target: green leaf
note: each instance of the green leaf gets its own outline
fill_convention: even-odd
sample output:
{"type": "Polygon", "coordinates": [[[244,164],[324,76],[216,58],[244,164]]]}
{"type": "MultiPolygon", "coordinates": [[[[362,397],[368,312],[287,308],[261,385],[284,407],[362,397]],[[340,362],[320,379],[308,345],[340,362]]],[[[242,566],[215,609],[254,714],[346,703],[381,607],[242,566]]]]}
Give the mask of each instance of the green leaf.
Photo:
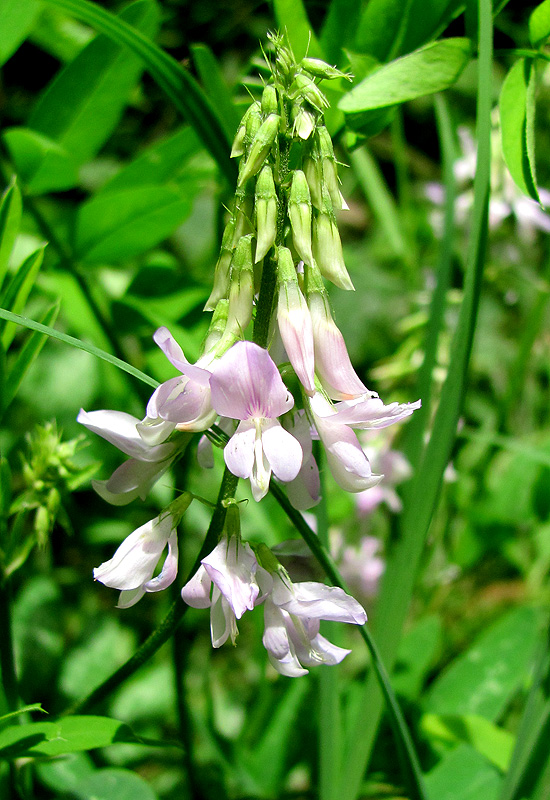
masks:
{"type": "Polygon", "coordinates": [[[392,678],[392,684],[396,693],[413,701],[420,695],[423,684],[441,646],[442,634],[442,622],[437,615],[433,614],[420,619],[404,636],[401,642],[392,678]]]}
{"type": "Polygon", "coordinates": [[[430,44],[410,54],[393,61],[370,73],[363,81],[348,92],[340,101],[339,108],[347,114],[357,114],[371,109],[384,108],[446,89],[455,82],[471,57],[471,49],[469,40],[462,38],[452,38],[430,44]]]}
{"type": "Polygon", "coordinates": [[[316,58],[323,58],[324,54],[314,32],[306,11],[303,0],[274,0],[273,4],[277,26],[287,34],[295,56],[299,60],[307,55],[316,58]]]}
{"type": "Polygon", "coordinates": [[[44,7],[38,21],[31,34],[30,40],[48,53],[52,55],[64,64],[73,60],[78,54],[91,40],[95,34],[89,27],[78,22],[53,8],[44,7]]]}
{"type": "Polygon", "coordinates": [[[437,800],[495,800],[501,784],[501,779],[497,770],[472,748],[466,745],[461,745],[443,757],[441,761],[426,775],[426,783],[430,798],[437,800]]]}
{"type": "Polygon", "coordinates": [[[22,757],[57,756],[69,753],[105,747],[117,742],[136,743],[140,741],[126,724],[110,718],[95,716],[74,716],[61,719],[55,722],[47,722],[31,723],[9,727],[0,732],[0,758],[11,760],[22,757]]]}
{"type": "Polygon", "coordinates": [[[354,46],[360,52],[372,55],[379,61],[383,62],[397,55],[407,26],[412,0],[371,0],[366,6],[359,22],[354,46]]]}
{"type": "Polygon", "coordinates": [[[27,190],[31,194],[39,194],[50,191],[58,191],[73,187],[78,181],[76,165],[65,148],[46,136],[30,129],[21,127],[14,127],[6,130],[2,135],[4,141],[19,177],[27,190]]]}
{"type": "Polygon", "coordinates": [[[324,22],[320,42],[325,56],[329,63],[334,64],[341,62],[342,49],[350,47],[356,32],[361,10],[361,0],[332,0],[330,7],[324,22]]]}
{"type": "Polygon", "coordinates": [[[535,67],[531,60],[519,59],[509,72],[503,84],[499,101],[503,157],[514,181],[520,190],[540,203],[536,185],[534,139],[535,104],[534,100],[535,84],[535,67]]]}
{"type": "Polygon", "coordinates": [[[57,339],[71,346],[89,353],[111,364],[135,377],[154,388],[158,387],[158,382],[152,378],[131,365],[96,347],[66,334],[32,320],[13,313],[0,308],[0,318],[48,335],[53,338],[57,339]]]}
{"type": "Polygon", "coordinates": [[[240,118],[232,99],[231,94],[221,72],[217,61],[210,48],[204,44],[191,45],[191,51],[195,65],[202,83],[211,101],[219,111],[224,129],[229,139],[233,139],[236,133],[240,118]]]}
{"type": "MultiPolygon", "coordinates": [[[[15,397],[20,386],[28,370],[32,365],[39,354],[47,339],[46,335],[39,333],[35,331],[28,337],[20,351],[14,364],[9,372],[2,400],[2,411],[5,411],[15,397]]],[[[58,314],[60,305],[59,301],[51,306],[46,312],[40,322],[47,326],[54,324],[58,314]]]]}
{"type": "Polygon", "coordinates": [[[96,770],[91,757],[81,752],[66,755],[50,761],[39,761],[35,763],[35,769],[41,782],[45,784],[48,788],[61,795],[72,794],[80,785],[85,778],[96,770]]]}
{"type": "Polygon", "coordinates": [[[121,261],[151,248],[169,236],[174,230],[190,213],[192,206],[190,197],[168,187],[154,186],[143,186],[130,189],[100,194],[81,206],[79,211],[76,229],[76,252],[83,261],[90,263],[121,261]]]}
{"type": "Polygon", "coordinates": [[[0,65],[5,63],[28,35],[34,24],[40,10],[40,3],[35,0],[3,0],[0,4],[0,29],[1,33],[0,40],[0,65]]]}
{"type": "MultiPolygon", "coordinates": [[[[28,122],[30,127],[61,145],[79,165],[97,153],[116,125],[128,100],[129,93],[136,82],[143,67],[141,59],[105,36],[97,36],[55,78],[38,101],[28,122]]],[[[154,35],[158,25],[158,10],[153,0],[137,0],[121,12],[120,19],[134,26],[149,35],[154,35]]],[[[47,170],[46,160],[43,169],[47,170]]]]}
{"type": "Polygon", "coordinates": [[[134,773],[122,768],[110,767],[92,772],[81,780],[74,790],[74,797],[80,800],[115,800],[158,800],[158,796],[144,779],[134,773]]]}
{"type": "Polygon", "coordinates": [[[529,37],[533,47],[538,47],[543,44],[550,34],[550,0],[544,0],[532,12],[529,19],[529,37]]]}
{"type": "Polygon", "coordinates": [[[4,277],[8,267],[10,257],[19,229],[22,209],[21,194],[15,178],[14,178],[3,194],[0,205],[0,290],[1,290],[4,277]]]}
{"type": "Polygon", "coordinates": [[[231,143],[226,136],[217,113],[196,82],[177,61],[165,53],[139,31],[97,5],[86,0],[45,0],[86,22],[106,34],[118,43],[126,45],[139,56],[152,76],[182,114],[196,130],[200,139],[216,161],[231,186],[235,185],[237,178],[237,165],[229,156],[231,143]]]}
{"type": "Polygon", "coordinates": [[[468,650],[453,661],[432,685],[425,702],[425,709],[440,714],[477,714],[494,721],[498,717],[527,676],[538,638],[540,619],[536,609],[525,607],[510,611],[482,633],[468,650]]]}
{"type": "Polygon", "coordinates": [[[449,715],[427,714],[422,717],[420,725],[422,729],[429,738],[455,744],[462,741],[470,745],[491,763],[504,773],[508,768],[515,741],[514,735],[508,731],[501,728],[480,715],[449,715]]]}
{"type": "Polygon", "coordinates": [[[187,161],[201,149],[201,144],[195,132],[189,127],[184,127],[171,136],[153,144],[141,153],[103,186],[96,196],[114,191],[143,186],[147,184],[160,185],[170,180],[184,168],[187,161]]]}
{"type": "MultiPolygon", "coordinates": [[[[3,308],[16,314],[20,312],[24,307],[30,292],[34,285],[39,270],[43,260],[45,245],[27,257],[10,281],[1,296],[1,304],[3,308]]],[[[0,323],[1,342],[3,349],[7,351],[14,337],[16,328],[14,325],[8,325],[0,323]]]]}

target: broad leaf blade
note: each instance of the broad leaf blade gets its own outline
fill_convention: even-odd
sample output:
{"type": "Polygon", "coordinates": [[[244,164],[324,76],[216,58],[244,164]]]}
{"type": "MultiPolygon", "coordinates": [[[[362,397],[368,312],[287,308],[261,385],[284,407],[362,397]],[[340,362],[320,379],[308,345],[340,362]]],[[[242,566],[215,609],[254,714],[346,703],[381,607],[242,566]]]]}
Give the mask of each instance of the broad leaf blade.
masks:
{"type": "Polygon", "coordinates": [[[56,756],[108,746],[116,742],[129,742],[134,743],[139,741],[128,726],[120,721],[105,717],[83,716],[72,716],[53,722],[31,723],[9,727],[0,732],[0,757],[8,760],[23,757],[56,756]]]}
{"type": "Polygon", "coordinates": [[[40,3],[35,0],[3,0],[0,4],[0,65],[4,64],[17,49],[30,32],[40,11],[40,3]]]}
{"type": "Polygon", "coordinates": [[[200,138],[215,160],[231,185],[235,184],[237,179],[237,166],[229,156],[231,144],[226,135],[216,112],[194,79],[172,58],[158,47],[139,31],[95,4],[84,0],[46,0],[50,3],[70,13],[106,34],[119,44],[124,44],[140,56],[151,75],[172,101],[175,106],[196,130],[200,138]]]}
{"type": "Polygon", "coordinates": [[[84,204],[79,211],[76,233],[76,253],[86,263],[118,262],[151,248],[170,235],[191,211],[191,198],[188,192],[184,193],[166,187],[156,186],[143,186],[138,188],[102,193],[84,204]]]}
{"type": "MultiPolygon", "coordinates": [[[[108,37],[99,35],[82,50],[76,58],[59,73],[39,100],[29,120],[29,126],[64,147],[76,163],[83,163],[96,154],[116,125],[128,100],[128,96],[143,67],[142,60],[108,37]]],[[[137,0],[121,12],[120,19],[152,36],[158,27],[158,12],[153,0],[137,0]]]]}
{"type": "Polygon", "coordinates": [[[496,720],[526,677],[532,660],[539,633],[539,615],[534,609],[526,607],[512,610],[482,633],[465,653],[452,662],[432,685],[425,703],[426,710],[441,714],[478,714],[490,720],[496,720]]]}
{"type": "Polygon", "coordinates": [[[14,165],[15,169],[27,192],[34,194],[67,189],[76,185],[78,181],[76,165],[65,148],[48,137],[28,128],[20,127],[14,127],[6,130],[2,135],[14,165]]]}
{"type": "Polygon", "coordinates": [[[407,27],[412,0],[370,0],[364,10],[359,23],[354,46],[357,51],[374,56],[378,61],[383,62],[397,55],[407,27]]]}
{"type": "Polygon", "coordinates": [[[305,56],[323,58],[322,50],[308,17],[304,4],[302,0],[274,0],[274,8],[275,16],[279,29],[287,34],[295,56],[299,60],[305,56]]]}
{"type": "Polygon", "coordinates": [[[466,745],[461,745],[444,756],[440,762],[426,775],[426,782],[429,794],[435,800],[491,800],[496,800],[502,780],[497,770],[472,748],[466,745]]]}
{"type": "Polygon", "coordinates": [[[446,89],[454,83],[470,59],[471,49],[469,40],[462,38],[455,38],[436,42],[391,62],[372,72],[340,100],[339,108],[347,114],[357,114],[368,110],[387,107],[446,89]]]}
{"type": "Polygon", "coordinates": [[[550,0],[543,0],[533,11],[529,19],[529,37],[533,47],[540,47],[550,35],[550,0]]]}
{"type": "Polygon", "coordinates": [[[421,721],[421,727],[427,736],[432,740],[455,744],[462,742],[469,744],[481,755],[504,773],[508,769],[515,739],[512,733],[496,725],[482,716],[472,714],[460,715],[449,715],[425,714],[421,721]]]}
{"type": "Polygon", "coordinates": [[[534,119],[535,113],[534,94],[535,68],[530,60],[520,59],[509,72],[503,84],[499,100],[502,144],[503,155],[512,178],[520,190],[538,202],[540,202],[536,185],[534,146],[534,119]]]}

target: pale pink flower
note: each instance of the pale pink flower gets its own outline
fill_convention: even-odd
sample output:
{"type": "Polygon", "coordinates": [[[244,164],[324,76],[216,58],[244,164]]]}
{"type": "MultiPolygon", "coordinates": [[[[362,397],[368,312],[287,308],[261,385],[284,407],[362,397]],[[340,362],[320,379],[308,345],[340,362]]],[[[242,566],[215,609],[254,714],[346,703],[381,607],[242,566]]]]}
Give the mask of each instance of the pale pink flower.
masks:
{"type": "Polygon", "coordinates": [[[224,456],[227,467],[238,477],[250,478],[252,491],[255,500],[260,500],[267,493],[272,470],[281,481],[288,482],[296,477],[302,465],[302,450],[298,440],[283,428],[277,418],[291,409],[295,401],[286,388],[274,363],[266,350],[248,341],[235,343],[215,364],[210,381],[212,404],[219,415],[240,420],[236,431],[224,449],[224,456]]]}
{"type": "Polygon", "coordinates": [[[167,588],[175,579],[177,574],[178,554],[177,535],[172,514],[167,513],[147,522],[128,536],[119,547],[112,558],[94,569],[94,578],[107,586],[121,590],[118,607],[127,608],[138,602],[145,592],[155,592],[167,588]],[[168,552],[162,570],[158,576],[153,579],[153,574],[162,553],[168,545],[168,552]]]}
{"type": "Polygon", "coordinates": [[[324,619],[355,624],[365,624],[367,616],[364,610],[358,602],[339,588],[312,581],[293,583],[285,574],[273,574],[273,589],[266,598],[264,609],[265,629],[263,640],[271,664],[279,673],[293,678],[308,673],[306,668],[326,664],[339,664],[350,651],[336,646],[319,634],[320,620],[324,619]]]}
{"type": "Polygon", "coordinates": [[[211,608],[211,637],[213,646],[218,649],[229,637],[234,645],[238,633],[236,621],[241,618],[245,611],[253,609],[261,593],[256,576],[262,575],[262,584],[270,589],[271,579],[268,573],[259,565],[250,545],[238,540],[237,535],[229,538],[224,536],[214,550],[201,561],[201,565],[195,574],[182,590],[182,598],[189,605],[195,608],[211,608]]]}
{"type": "MultiPolygon", "coordinates": [[[[187,437],[180,437],[177,441],[152,444],[140,435],[140,420],[124,412],[105,410],[87,412],[81,409],[76,421],[104,438],[123,452],[132,457],[118,467],[107,481],[99,480],[92,481],[93,487],[103,499],[115,505],[124,505],[139,497],[144,499],[151,487],[171,465],[177,454],[181,453],[188,441],[187,437]]],[[[174,428],[172,426],[153,436],[151,442],[170,435],[174,428]]]]}

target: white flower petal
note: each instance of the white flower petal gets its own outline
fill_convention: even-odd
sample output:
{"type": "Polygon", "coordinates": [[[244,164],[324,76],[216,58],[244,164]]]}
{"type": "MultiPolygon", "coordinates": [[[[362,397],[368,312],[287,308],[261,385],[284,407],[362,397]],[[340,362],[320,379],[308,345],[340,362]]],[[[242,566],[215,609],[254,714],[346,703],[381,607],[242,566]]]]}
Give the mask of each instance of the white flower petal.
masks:
{"type": "Polygon", "coordinates": [[[99,581],[110,587],[125,590],[137,589],[151,578],[157,563],[171,533],[173,521],[171,515],[166,515],[149,521],[137,529],[124,540],[110,560],[102,564],[94,570],[94,579],[99,581]]]}
{"type": "Polygon", "coordinates": [[[254,422],[244,421],[239,424],[237,429],[224,449],[224,457],[226,465],[231,472],[238,477],[247,478],[251,475],[254,464],[254,449],[256,434],[254,422]]]}
{"type": "Polygon", "coordinates": [[[76,420],[93,432],[101,436],[126,454],[136,459],[148,461],[159,461],[169,457],[174,452],[174,445],[169,443],[161,444],[152,447],[142,439],[136,426],[141,421],[127,413],[109,410],[100,410],[88,412],[81,409],[76,420]]]}
{"type": "Polygon", "coordinates": [[[293,480],[298,474],[302,465],[302,449],[298,440],[282,427],[277,420],[267,420],[261,424],[261,432],[263,451],[276,477],[285,482],[293,480]]]}
{"type": "Polygon", "coordinates": [[[153,578],[143,585],[146,592],[157,592],[165,589],[173,583],[177,576],[178,564],[178,546],[177,533],[174,529],[168,540],[168,553],[161,571],[158,576],[153,578]]]}
{"type": "Polygon", "coordinates": [[[136,589],[130,590],[124,590],[120,592],[119,599],[116,607],[120,609],[126,609],[131,607],[141,600],[145,593],[144,588],[140,586],[136,589]]]}
{"type": "Polygon", "coordinates": [[[246,610],[252,610],[259,593],[259,588],[255,578],[255,574],[258,564],[255,555],[247,543],[237,543],[237,537],[233,536],[228,540],[224,537],[217,546],[207,557],[201,561],[211,579],[225,597],[237,619],[240,619],[246,610]]]}
{"type": "Polygon", "coordinates": [[[234,645],[238,631],[235,616],[228,602],[215,585],[213,592],[210,620],[211,628],[211,640],[214,648],[219,648],[230,638],[234,645]]]}
{"type": "Polygon", "coordinates": [[[202,564],[195,574],[185,585],[181,591],[182,598],[190,607],[201,609],[211,607],[211,602],[210,593],[212,582],[210,577],[202,564]]]}

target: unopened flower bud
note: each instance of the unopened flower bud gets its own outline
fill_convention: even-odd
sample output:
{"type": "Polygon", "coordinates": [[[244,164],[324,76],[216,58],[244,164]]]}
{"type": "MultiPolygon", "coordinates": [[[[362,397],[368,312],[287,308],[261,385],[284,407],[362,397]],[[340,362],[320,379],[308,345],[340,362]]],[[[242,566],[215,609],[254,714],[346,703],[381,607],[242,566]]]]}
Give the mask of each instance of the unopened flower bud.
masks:
{"type": "Polygon", "coordinates": [[[221,299],[227,297],[229,288],[229,274],[233,250],[233,246],[235,227],[235,218],[231,217],[224,230],[219,258],[216,264],[212,291],[205,305],[204,310],[209,311],[214,310],[221,299]]]}
{"type": "Polygon", "coordinates": [[[317,214],[313,222],[313,253],[322,275],[339,287],[346,290],[353,290],[354,287],[345,265],[339,233],[333,213],[326,208],[325,210],[317,214]]]}
{"type": "Polygon", "coordinates": [[[307,263],[311,263],[313,257],[311,245],[311,225],[312,217],[310,191],[305,174],[300,170],[295,170],[292,181],[288,209],[292,228],[294,245],[301,259],[307,263]]]}
{"type": "Polygon", "coordinates": [[[307,302],[311,315],[314,343],[315,369],[327,394],[334,400],[346,400],[361,396],[369,391],[361,381],[354,370],[349,357],[343,336],[332,318],[328,296],[316,264],[307,267],[307,302]]]}
{"type": "Polygon", "coordinates": [[[261,105],[261,111],[266,116],[273,113],[277,114],[279,110],[278,103],[278,98],[277,91],[274,85],[270,84],[265,86],[262,94],[261,105]]]}
{"type": "Polygon", "coordinates": [[[277,230],[277,223],[278,201],[271,168],[266,164],[260,173],[256,183],[255,196],[255,205],[257,240],[255,262],[259,262],[266,254],[275,242],[277,230]]]}
{"type": "Polygon", "coordinates": [[[296,103],[293,107],[292,111],[293,129],[293,134],[296,135],[305,141],[309,138],[315,129],[315,117],[311,112],[303,108],[302,104],[296,103]]]}
{"type": "Polygon", "coordinates": [[[282,340],[291,363],[300,381],[309,395],[313,394],[315,390],[314,375],[314,346],[311,316],[305,299],[299,287],[297,276],[290,251],[286,248],[280,247],[277,252],[278,264],[278,281],[279,287],[277,319],[282,340]]]}
{"type": "Polygon", "coordinates": [[[321,112],[329,106],[328,100],[316,83],[304,74],[297,74],[290,88],[290,98],[295,99],[301,97],[308,101],[316,109],[321,112]]]}
{"type": "Polygon", "coordinates": [[[225,298],[219,300],[215,307],[209,327],[202,346],[202,353],[207,353],[213,350],[222,337],[227,324],[229,301],[225,298]]]}
{"type": "Polygon", "coordinates": [[[322,188],[322,167],[320,159],[315,149],[312,149],[311,154],[304,159],[303,166],[303,170],[307,180],[313,205],[321,211],[323,207],[322,188]]]}
{"type": "Polygon", "coordinates": [[[336,164],[331,137],[325,126],[318,126],[317,131],[319,146],[323,183],[329,194],[333,209],[340,210],[343,208],[348,209],[347,205],[340,191],[336,164]]]}
{"type": "Polygon", "coordinates": [[[252,319],[254,287],[252,252],[252,234],[241,237],[236,247],[231,264],[228,318],[223,339],[228,335],[242,336],[242,334],[252,319]]]}
{"type": "Polygon", "coordinates": [[[270,114],[260,127],[253,140],[245,163],[240,173],[237,186],[241,186],[258,172],[262,166],[276,138],[281,118],[276,114],[270,114]]]}
{"type": "Polygon", "coordinates": [[[301,62],[301,66],[310,73],[316,77],[327,79],[345,78],[351,81],[351,76],[330,65],[323,60],[314,58],[304,57],[301,62]]]}
{"type": "Polygon", "coordinates": [[[231,158],[244,155],[246,142],[250,143],[260,126],[262,120],[260,103],[256,101],[247,109],[242,118],[233,143],[231,154],[231,158]]]}

